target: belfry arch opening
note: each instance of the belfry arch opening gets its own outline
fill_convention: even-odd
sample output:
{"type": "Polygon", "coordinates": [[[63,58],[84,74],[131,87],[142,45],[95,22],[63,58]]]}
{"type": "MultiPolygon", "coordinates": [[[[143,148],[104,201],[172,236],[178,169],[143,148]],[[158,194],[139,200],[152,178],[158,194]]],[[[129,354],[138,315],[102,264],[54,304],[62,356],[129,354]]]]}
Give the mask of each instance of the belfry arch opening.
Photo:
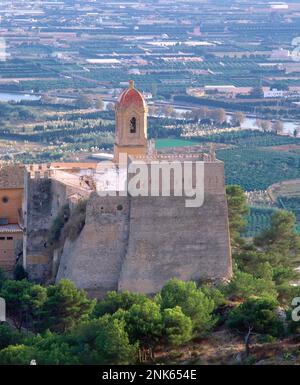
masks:
{"type": "Polygon", "coordinates": [[[137,133],[136,132],[136,128],[137,130],[136,123],[136,118],[134,117],[133,116],[130,120],[130,129],[129,129],[131,134],[137,133]]]}

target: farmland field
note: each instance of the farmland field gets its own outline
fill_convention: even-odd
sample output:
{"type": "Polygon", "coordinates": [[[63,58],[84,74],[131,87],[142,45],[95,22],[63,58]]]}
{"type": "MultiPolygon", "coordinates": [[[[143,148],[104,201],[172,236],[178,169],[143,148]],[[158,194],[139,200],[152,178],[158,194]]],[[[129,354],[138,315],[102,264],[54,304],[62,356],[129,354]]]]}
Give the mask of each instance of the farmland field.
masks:
{"type": "Polygon", "coordinates": [[[269,192],[275,201],[278,197],[299,197],[300,195],[300,179],[295,179],[293,180],[289,180],[278,183],[275,184],[269,187],[269,192]]]}
{"type": "Polygon", "coordinates": [[[155,142],[157,150],[158,149],[170,147],[175,147],[192,146],[201,142],[197,140],[181,139],[176,139],[168,138],[166,139],[157,139],[155,142]]]}
{"type": "Polygon", "coordinates": [[[248,216],[247,217],[247,226],[245,230],[244,231],[243,236],[247,238],[251,238],[256,236],[262,231],[266,229],[270,226],[271,220],[271,218],[276,209],[272,208],[252,207],[250,207],[250,212],[248,216]]]}
{"type": "Polygon", "coordinates": [[[277,182],[289,179],[293,179],[300,178],[300,157],[295,154],[263,150],[259,148],[238,148],[222,150],[217,152],[218,159],[224,161],[225,165],[225,170],[226,182],[229,184],[240,184],[246,191],[259,190],[265,190],[271,185],[277,182]]]}
{"type": "Polygon", "coordinates": [[[224,144],[231,147],[217,150],[217,158],[225,162],[225,176],[227,184],[240,184],[246,191],[259,190],[265,190],[271,185],[286,180],[300,178],[300,159],[299,155],[295,150],[300,143],[300,139],[255,131],[242,131],[238,132],[231,132],[206,136],[191,140],[187,140],[174,138],[156,139],[156,145],[158,149],[170,147],[180,147],[193,145],[203,143],[213,142],[217,144],[224,144]]]}

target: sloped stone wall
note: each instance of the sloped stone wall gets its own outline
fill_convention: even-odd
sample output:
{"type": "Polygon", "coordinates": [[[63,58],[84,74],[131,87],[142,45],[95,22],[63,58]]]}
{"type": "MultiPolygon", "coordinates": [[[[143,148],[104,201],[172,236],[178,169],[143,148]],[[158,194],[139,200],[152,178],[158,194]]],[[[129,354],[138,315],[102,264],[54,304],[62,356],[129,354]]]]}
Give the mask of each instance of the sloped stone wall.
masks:
{"type": "Polygon", "coordinates": [[[174,277],[186,280],[197,280],[202,279],[221,280],[230,278],[232,273],[227,204],[224,185],[223,170],[223,163],[208,163],[205,167],[205,190],[204,203],[201,207],[189,208],[185,206],[185,197],[159,197],[153,198],[141,197],[131,198],[130,223],[130,234],[127,254],[122,269],[119,282],[119,290],[126,290],[150,293],[155,293],[162,287],[165,282],[174,277]]]}
{"type": "Polygon", "coordinates": [[[129,234],[129,199],[126,197],[106,197],[102,198],[94,193],[88,202],[86,216],[86,223],[79,237],[72,243],[69,239],[65,244],[57,276],[57,281],[63,278],[71,279],[75,283],[77,287],[86,289],[101,296],[108,290],[117,290],[119,277],[127,249],[129,234]]]}

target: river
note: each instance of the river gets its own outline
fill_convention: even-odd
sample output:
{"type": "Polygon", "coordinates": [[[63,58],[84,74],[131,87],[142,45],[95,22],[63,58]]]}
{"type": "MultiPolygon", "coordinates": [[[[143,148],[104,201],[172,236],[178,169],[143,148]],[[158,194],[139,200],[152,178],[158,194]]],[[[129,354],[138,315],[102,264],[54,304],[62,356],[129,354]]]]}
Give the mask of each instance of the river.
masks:
{"type": "MultiPolygon", "coordinates": [[[[284,127],[283,129],[285,134],[293,135],[296,128],[300,127],[300,122],[282,120],[284,127]]],[[[258,128],[255,124],[255,123],[257,119],[252,117],[246,117],[244,122],[242,123],[241,128],[244,129],[258,129],[258,128]]],[[[191,109],[187,109],[175,107],[175,111],[176,111],[181,115],[190,110],[191,109]]],[[[229,121],[232,115],[233,114],[227,114],[227,118],[229,121]]]]}
{"type": "MultiPolygon", "coordinates": [[[[284,132],[288,134],[293,135],[294,131],[297,127],[300,127],[300,121],[299,123],[291,121],[282,121],[282,122],[284,126],[284,132]]],[[[243,123],[242,126],[243,129],[258,129],[257,126],[255,126],[256,119],[247,117],[243,123]]]]}

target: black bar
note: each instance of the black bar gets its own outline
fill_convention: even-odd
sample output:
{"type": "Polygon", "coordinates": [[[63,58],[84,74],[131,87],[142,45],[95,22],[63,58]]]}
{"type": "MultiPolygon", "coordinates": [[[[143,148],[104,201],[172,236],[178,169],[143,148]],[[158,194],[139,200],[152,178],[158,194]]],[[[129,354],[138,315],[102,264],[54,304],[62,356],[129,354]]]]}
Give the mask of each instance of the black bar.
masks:
{"type": "Polygon", "coordinates": [[[266,373],[274,375],[280,374],[288,370],[290,375],[293,370],[300,370],[295,366],[269,366],[265,365],[251,366],[222,366],[212,365],[208,366],[184,365],[173,366],[167,365],[144,365],[112,366],[98,365],[90,366],[31,366],[0,366],[0,383],[5,384],[4,378],[8,378],[10,383],[14,380],[25,380],[27,377],[31,385],[37,381],[41,385],[41,379],[46,379],[56,385],[61,376],[65,376],[69,383],[73,378],[77,382],[82,375],[85,380],[82,385],[113,383],[138,383],[149,384],[154,382],[159,383],[176,383],[198,384],[200,383],[207,384],[207,381],[220,381],[227,380],[225,376],[229,376],[231,385],[235,383],[241,385],[242,379],[245,374],[248,381],[255,381],[266,373]]]}

